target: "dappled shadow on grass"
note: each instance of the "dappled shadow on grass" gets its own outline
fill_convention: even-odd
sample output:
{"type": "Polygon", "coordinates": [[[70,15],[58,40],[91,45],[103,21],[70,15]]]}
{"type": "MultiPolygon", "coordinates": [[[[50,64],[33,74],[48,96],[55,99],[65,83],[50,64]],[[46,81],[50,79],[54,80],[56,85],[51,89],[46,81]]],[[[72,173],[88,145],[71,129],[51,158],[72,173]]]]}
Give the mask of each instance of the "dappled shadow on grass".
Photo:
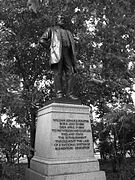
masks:
{"type": "Polygon", "coordinates": [[[114,172],[116,173],[114,173],[112,169],[111,161],[109,160],[99,160],[100,168],[100,170],[105,171],[106,175],[106,180],[119,180],[119,173],[114,172]]]}
{"type": "Polygon", "coordinates": [[[2,171],[2,177],[0,177],[0,180],[24,180],[25,175],[25,171],[27,167],[27,164],[25,163],[15,164],[3,163],[2,168],[3,166],[2,171]]]}
{"type": "MultiPolygon", "coordinates": [[[[7,164],[3,165],[3,168],[6,168],[4,169],[3,170],[3,175],[0,179],[1,180],[26,180],[24,179],[25,175],[25,171],[27,167],[27,164],[25,163],[20,163],[22,164],[17,165],[19,164],[11,165],[7,164]]],[[[120,180],[120,176],[119,172],[113,172],[111,160],[99,160],[100,168],[100,170],[105,171],[106,175],[106,180],[120,180]]],[[[135,158],[127,158],[126,161],[129,168],[133,170],[135,169],[135,158]]],[[[129,180],[135,180],[135,176],[133,175],[131,179],[129,180]]],[[[125,180],[127,180],[126,178],[125,180]]],[[[134,173],[135,175],[135,172],[134,173]]]]}
{"type": "Polygon", "coordinates": [[[106,180],[135,180],[135,158],[126,158],[126,164],[124,166],[124,171],[122,168],[121,171],[117,172],[113,172],[113,169],[111,160],[99,160],[100,167],[100,171],[101,170],[105,171],[106,175],[106,180]]]}

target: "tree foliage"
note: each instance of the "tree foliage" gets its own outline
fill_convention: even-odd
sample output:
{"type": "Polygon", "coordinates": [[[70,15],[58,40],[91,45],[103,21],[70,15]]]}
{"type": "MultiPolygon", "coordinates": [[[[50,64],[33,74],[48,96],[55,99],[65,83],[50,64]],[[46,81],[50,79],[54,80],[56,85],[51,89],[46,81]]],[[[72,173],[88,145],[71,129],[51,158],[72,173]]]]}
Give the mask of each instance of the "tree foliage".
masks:
{"type": "Polygon", "coordinates": [[[49,27],[55,25],[57,17],[60,15],[64,16],[66,20],[65,26],[70,30],[77,41],[76,40],[77,58],[77,65],[78,69],[77,80],[75,91],[81,100],[83,104],[96,106],[100,118],[103,118],[106,113],[111,112],[110,105],[118,104],[128,104],[132,103],[131,93],[134,81],[135,71],[135,45],[134,47],[135,33],[134,26],[135,22],[134,9],[135,5],[133,0],[113,0],[100,1],[86,0],[54,0],[42,1],[42,3],[35,12],[29,11],[26,0],[14,1],[0,0],[0,47],[1,53],[0,57],[1,61],[2,77],[2,112],[5,112],[17,121],[18,123],[23,124],[29,129],[31,140],[31,146],[34,147],[35,130],[37,109],[42,106],[43,106],[44,102],[54,97],[53,80],[48,61],[49,57],[48,51],[43,49],[38,52],[32,48],[31,44],[37,42],[39,38],[48,26],[49,27]]]}

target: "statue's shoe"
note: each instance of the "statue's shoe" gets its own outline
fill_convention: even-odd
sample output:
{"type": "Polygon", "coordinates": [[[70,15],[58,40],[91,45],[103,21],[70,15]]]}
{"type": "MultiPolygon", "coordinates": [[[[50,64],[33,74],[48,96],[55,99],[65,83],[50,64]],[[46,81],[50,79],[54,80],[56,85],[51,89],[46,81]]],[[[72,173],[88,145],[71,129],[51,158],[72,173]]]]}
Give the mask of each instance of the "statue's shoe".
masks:
{"type": "Polygon", "coordinates": [[[63,93],[59,93],[56,95],[56,98],[60,99],[58,98],[63,98],[63,96],[64,98],[63,93]]]}
{"type": "Polygon", "coordinates": [[[73,100],[79,100],[79,98],[71,94],[72,95],[70,95],[67,97],[73,100]]]}

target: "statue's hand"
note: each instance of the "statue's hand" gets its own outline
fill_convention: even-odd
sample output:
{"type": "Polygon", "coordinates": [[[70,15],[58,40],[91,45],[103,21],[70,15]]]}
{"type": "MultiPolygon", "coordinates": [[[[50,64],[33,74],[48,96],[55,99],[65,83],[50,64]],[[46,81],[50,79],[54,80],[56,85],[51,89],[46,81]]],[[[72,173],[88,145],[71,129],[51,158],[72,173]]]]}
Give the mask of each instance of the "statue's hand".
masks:
{"type": "Polygon", "coordinates": [[[41,44],[39,41],[36,45],[36,43],[32,43],[30,46],[32,49],[38,53],[42,52],[49,53],[50,53],[49,49],[50,50],[48,47],[47,49],[45,45],[47,44],[41,44]]]}
{"type": "Polygon", "coordinates": [[[35,44],[37,43],[33,43],[29,46],[31,47],[38,51],[42,49],[41,47],[42,47],[39,43],[35,44]]]}
{"type": "Polygon", "coordinates": [[[37,44],[33,43],[30,45],[30,47],[35,48],[37,44]]]}

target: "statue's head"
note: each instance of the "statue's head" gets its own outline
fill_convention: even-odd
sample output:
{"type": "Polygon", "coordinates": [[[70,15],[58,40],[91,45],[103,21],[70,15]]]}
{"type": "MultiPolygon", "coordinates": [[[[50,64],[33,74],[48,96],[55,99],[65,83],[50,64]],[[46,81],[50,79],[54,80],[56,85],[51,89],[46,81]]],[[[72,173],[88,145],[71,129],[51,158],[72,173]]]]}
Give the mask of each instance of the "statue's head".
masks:
{"type": "Polygon", "coordinates": [[[65,20],[64,16],[60,15],[57,17],[57,23],[56,24],[61,27],[64,27],[65,25],[65,20]]]}

